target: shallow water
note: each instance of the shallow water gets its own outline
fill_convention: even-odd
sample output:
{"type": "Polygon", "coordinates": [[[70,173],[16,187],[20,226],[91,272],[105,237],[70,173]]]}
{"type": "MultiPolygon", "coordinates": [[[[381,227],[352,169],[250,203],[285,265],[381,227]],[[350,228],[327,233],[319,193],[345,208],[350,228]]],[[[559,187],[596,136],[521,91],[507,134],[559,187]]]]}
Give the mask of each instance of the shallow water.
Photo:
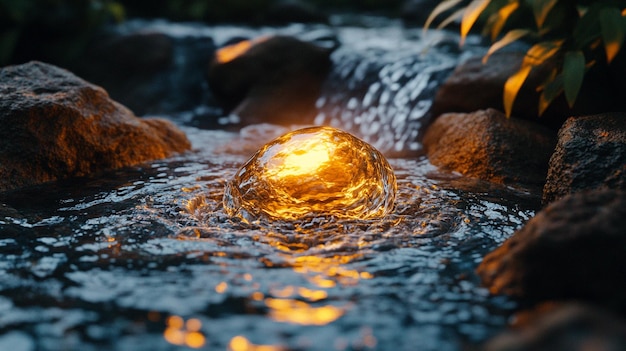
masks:
{"type": "Polygon", "coordinates": [[[186,340],[169,335],[179,319],[197,321],[205,349],[224,349],[244,338],[252,343],[292,349],[319,350],[343,349],[453,350],[482,341],[503,326],[513,304],[505,299],[490,296],[479,286],[473,271],[479,261],[532,215],[536,198],[515,190],[438,173],[425,159],[390,159],[398,178],[398,199],[395,211],[383,220],[294,223],[255,223],[247,225],[228,218],[222,208],[223,184],[247,157],[219,147],[238,138],[236,134],[185,128],[197,150],[192,153],[75,182],[58,183],[0,196],[0,200],[17,211],[2,219],[0,275],[0,349],[17,345],[19,350],[169,350],[186,340]]]}
{"type": "MultiPolygon", "coordinates": [[[[275,133],[275,127],[258,125],[236,133],[183,127],[193,144],[195,151],[167,159],[82,179],[54,183],[0,195],[0,323],[0,350],[144,350],[148,351],[196,348],[210,350],[471,350],[503,327],[515,304],[505,298],[491,296],[480,285],[473,271],[485,254],[496,247],[532,216],[538,205],[538,195],[438,171],[422,156],[389,159],[399,182],[396,208],[382,220],[349,220],[243,223],[226,215],[222,203],[224,185],[255,150],[275,133]]],[[[334,87],[368,81],[353,89],[343,89],[333,106],[343,103],[365,110],[374,102],[363,103],[371,82],[394,72],[390,67],[384,74],[359,78],[352,73],[334,87]]],[[[372,45],[354,49],[362,57],[373,50],[392,61],[382,42],[370,33],[372,45]]],[[[397,93],[406,83],[399,72],[388,86],[380,80],[381,92],[397,93]]],[[[378,96],[376,105],[384,107],[392,100],[378,96]]],[[[324,90],[327,97],[340,93],[331,85],[324,90]]],[[[381,136],[382,144],[395,145],[397,140],[381,136]]],[[[416,125],[423,123],[424,113],[413,119],[416,125]]],[[[400,39],[408,46],[413,39],[400,39]]]]}

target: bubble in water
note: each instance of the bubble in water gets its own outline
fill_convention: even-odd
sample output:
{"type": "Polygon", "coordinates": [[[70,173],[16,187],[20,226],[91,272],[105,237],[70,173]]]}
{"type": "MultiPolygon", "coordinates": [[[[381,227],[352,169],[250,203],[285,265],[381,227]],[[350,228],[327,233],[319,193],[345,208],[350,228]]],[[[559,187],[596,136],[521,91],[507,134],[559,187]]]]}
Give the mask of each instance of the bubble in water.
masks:
{"type": "Polygon", "coordinates": [[[310,127],[288,133],[266,144],[238,170],[233,179],[227,183],[224,196],[224,206],[227,213],[232,216],[238,216],[246,220],[262,218],[293,220],[308,217],[328,217],[362,219],[370,219],[384,217],[393,208],[396,192],[396,179],[392,169],[382,154],[370,145],[346,132],[328,127],[310,127]]]}

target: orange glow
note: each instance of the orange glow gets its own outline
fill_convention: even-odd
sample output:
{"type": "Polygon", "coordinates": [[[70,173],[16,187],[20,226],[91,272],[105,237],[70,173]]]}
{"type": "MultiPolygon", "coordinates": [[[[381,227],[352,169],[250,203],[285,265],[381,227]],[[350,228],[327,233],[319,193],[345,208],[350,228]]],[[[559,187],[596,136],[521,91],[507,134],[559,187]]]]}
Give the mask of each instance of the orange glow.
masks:
{"type": "Polygon", "coordinates": [[[224,196],[224,206],[227,213],[232,216],[238,216],[246,220],[261,216],[277,219],[292,220],[315,216],[360,219],[370,219],[381,218],[392,210],[396,191],[396,179],[391,168],[382,154],[368,144],[345,132],[329,127],[311,127],[288,133],[263,146],[237,173],[232,181],[227,184],[224,196]]]}
{"type": "Polygon", "coordinates": [[[270,291],[273,296],[283,298],[289,297],[293,295],[295,291],[294,287],[292,286],[287,286],[287,287],[280,289],[271,289],[270,291]]]}
{"type": "Polygon", "coordinates": [[[252,299],[256,301],[260,301],[264,298],[264,294],[260,292],[254,292],[251,296],[252,299]]]}
{"type": "Polygon", "coordinates": [[[188,331],[196,332],[199,331],[202,325],[200,320],[198,319],[192,318],[187,321],[186,324],[185,324],[188,331]]]}
{"type": "Polygon", "coordinates": [[[171,344],[178,345],[183,345],[185,340],[185,336],[183,331],[179,329],[167,328],[164,332],[164,336],[165,340],[171,344]]]}
{"type": "Polygon", "coordinates": [[[225,292],[228,288],[228,284],[225,282],[221,282],[215,287],[215,291],[220,294],[225,292]]]}
{"type": "Polygon", "coordinates": [[[217,62],[222,63],[226,63],[231,61],[245,53],[253,46],[268,39],[268,37],[260,37],[253,40],[246,40],[230,45],[224,47],[219,49],[215,54],[217,62]]]}
{"type": "Polygon", "coordinates": [[[169,328],[176,329],[180,329],[182,328],[184,324],[184,320],[181,317],[177,316],[171,316],[167,319],[166,323],[168,327],[169,328]]]}
{"type": "Polygon", "coordinates": [[[347,286],[354,285],[361,279],[370,279],[374,276],[367,272],[361,272],[343,267],[346,264],[359,257],[356,253],[355,255],[345,255],[329,257],[322,257],[310,255],[296,257],[294,264],[294,271],[304,274],[319,273],[311,276],[310,281],[317,286],[321,288],[331,288],[339,284],[347,286]]]}
{"type": "Polygon", "coordinates": [[[186,334],[185,339],[185,344],[189,347],[194,348],[198,348],[203,347],[206,341],[205,338],[201,333],[197,332],[191,332],[186,334]]]}
{"type": "Polygon", "coordinates": [[[319,169],[326,166],[331,160],[332,151],[336,148],[332,143],[321,143],[315,139],[309,139],[294,144],[284,150],[285,154],[281,164],[276,165],[272,168],[268,169],[268,177],[276,181],[280,181],[289,177],[298,177],[313,173],[319,169]]]}
{"type": "Polygon", "coordinates": [[[290,299],[281,299],[265,298],[265,304],[270,310],[269,317],[278,322],[283,322],[304,325],[326,325],[336,320],[344,314],[344,310],[340,308],[330,305],[318,307],[313,307],[307,303],[302,301],[290,299]]]}
{"type": "Polygon", "coordinates": [[[228,348],[231,351],[283,351],[287,349],[283,347],[275,345],[256,345],[252,343],[242,336],[236,336],[231,339],[228,348]]]}
{"type": "Polygon", "coordinates": [[[185,322],[184,319],[178,316],[170,316],[166,321],[167,327],[163,334],[165,340],[171,344],[183,346],[184,345],[191,348],[200,348],[204,346],[206,342],[206,338],[200,331],[202,324],[199,319],[191,318],[185,322]]]}
{"type": "Polygon", "coordinates": [[[299,295],[304,298],[308,299],[308,300],[313,302],[325,299],[328,297],[328,293],[326,291],[320,290],[312,290],[300,287],[298,290],[299,295]]]}
{"type": "Polygon", "coordinates": [[[248,40],[245,40],[231,45],[221,48],[215,53],[218,63],[224,63],[229,62],[244,53],[252,46],[252,42],[248,40]]]}

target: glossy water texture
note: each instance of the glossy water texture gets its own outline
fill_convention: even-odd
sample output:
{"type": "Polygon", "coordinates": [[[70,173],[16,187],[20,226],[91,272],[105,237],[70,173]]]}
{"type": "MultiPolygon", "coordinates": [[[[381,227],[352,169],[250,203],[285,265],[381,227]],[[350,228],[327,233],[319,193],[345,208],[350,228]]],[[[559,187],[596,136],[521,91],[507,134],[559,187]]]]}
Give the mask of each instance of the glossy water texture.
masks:
{"type": "Polygon", "coordinates": [[[394,173],[384,156],[370,145],[346,132],[330,127],[309,127],[290,132],[266,144],[237,171],[233,179],[227,183],[224,198],[224,205],[227,213],[232,216],[238,216],[249,222],[260,217],[288,220],[307,218],[336,218],[373,219],[382,217],[392,210],[396,194],[396,181],[394,173]]]}
{"type": "MultiPolygon", "coordinates": [[[[299,221],[259,221],[247,223],[226,213],[222,202],[225,184],[261,145],[276,137],[276,127],[258,125],[236,134],[185,127],[196,151],[184,155],[84,179],[60,182],[0,195],[0,350],[51,351],[74,350],[86,351],[244,350],[389,350],[456,351],[474,347],[501,330],[514,306],[507,298],[490,296],[480,285],[473,271],[485,254],[495,248],[533,215],[538,205],[538,194],[521,193],[514,189],[439,172],[422,157],[389,158],[397,179],[396,207],[382,220],[327,219],[299,221]]],[[[333,94],[333,87],[325,87],[323,106],[353,106],[352,113],[377,105],[381,111],[394,108],[392,96],[400,96],[405,78],[402,61],[393,66],[388,46],[398,47],[403,55],[421,42],[402,36],[397,43],[380,39],[394,37],[386,31],[347,28],[339,34],[353,52],[339,51],[336,57],[348,57],[347,66],[358,63],[358,57],[366,57],[367,69],[346,71],[346,88],[333,94]],[[375,71],[377,57],[385,73],[375,71]],[[347,32],[358,36],[350,41],[347,32]]],[[[396,135],[379,134],[381,145],[395,145],[396,135]]],[[[353,128],[373,128],[379,116],[353,128]]],[[[218,31],[223,37],[235,33],[224,27],[218,31]]],[[[413,107],[417,116],[426,103],[413,107]]],[[[184,125],[186,116],[171,118],[184,125]]]]}
{"type": "Polygon", "coordinates": [[[476,344],[503,327],[512,303],[489,295],[478,283],[473,271],[479,261],[532,215],[535,199],[510,189],[438,173],[423,159],[390,159],[398,178],[397,208],[383,220],[291,221],[261,221],[251,226],[229,217],[222,208],[223,186],[248,156],[225,151],[230,144],[244,142],[233,134],[186,128],[198,152],[75,182],[53,184],[0,196],[4,206],[0,220],[0,349],[41,350],[174,350],[180,345],[200,345],[206,350],[243,349],[253,344],[271,346],[275,349],[324,350],[376,349],[381,350],[459,350],[466,344],[476,344]]]}

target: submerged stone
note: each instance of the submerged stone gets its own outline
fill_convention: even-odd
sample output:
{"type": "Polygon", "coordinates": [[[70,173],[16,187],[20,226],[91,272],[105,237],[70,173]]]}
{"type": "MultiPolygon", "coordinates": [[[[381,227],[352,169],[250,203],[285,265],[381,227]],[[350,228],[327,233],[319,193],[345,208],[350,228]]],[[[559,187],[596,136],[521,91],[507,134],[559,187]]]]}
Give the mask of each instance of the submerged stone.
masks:
{"type": "Polygon", "coordinates": [[[225,209],[228,214],[250,220],[260,217],[291,220],[309,217],[325,217],[371,219],[383,217],[392,210],[396,194],[396,179],[392,169],[382,154],[370,145],[346,132],[328,127],[310,127],[288,133],[266,144],[238,170],[234,177],[226,186],[224,198],[225,209]]]}

